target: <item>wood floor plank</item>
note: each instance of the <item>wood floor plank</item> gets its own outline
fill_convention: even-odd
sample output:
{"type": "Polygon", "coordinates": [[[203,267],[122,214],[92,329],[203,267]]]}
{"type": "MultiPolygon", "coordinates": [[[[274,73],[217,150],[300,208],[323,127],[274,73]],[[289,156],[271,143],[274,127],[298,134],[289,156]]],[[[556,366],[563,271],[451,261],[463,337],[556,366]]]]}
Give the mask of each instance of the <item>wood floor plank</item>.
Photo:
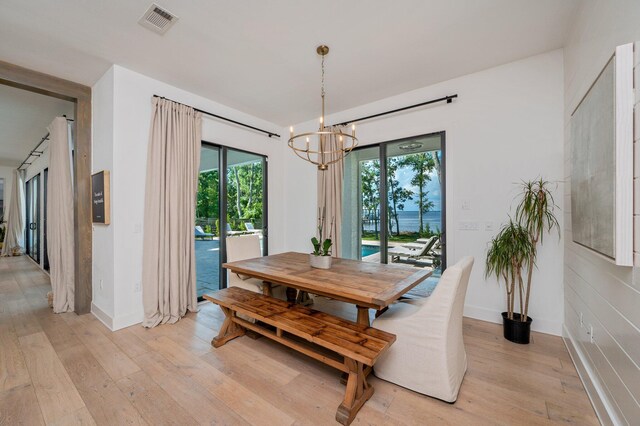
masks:
{"type": "Polygon", "coordinates": [[[154,352],[150,352],[135,359],[140,365],[146,374],[167,393],[170,397],[195,418],[198,423],[207,424],[249,425],[249,423],[245,421],[217,398],[190,377],[183,374],[181,370],[161,355],[154,352]]]}
{"type": "Polygon", "coordinates": [[[266,401],[259,395],[246,388],[199,358],[194,354],[174,342],[165,335],[147,343],[154,351],[164,356],[180,369],[183,373],[191,378],[243,418],[248,422],[254,424],[259,423],[285,425],[292,424],[294,419],[266,401]]]}
{"type": "Polygon", "coordinates": [[[150,425],[186,425],[197,424],[196,420],[185,410],[177,403],[173,399],[142,370],[118,381],[117,385],[124,394],[150,425]]]}
{"type": "Polygon", "coordinates": [[[2,392],[0,392],[0,425],[21,425],[32,426],[45,424],[41,413],[40,406],[32,385],[19,386],[2,392]]]}
{"type": "MultiPolygon", "coordinates": [[[[9,322],[2,322],[0,325],[0,392],[19,386],[31,383],[22,352],[19,345],[18,338],[12,326],[9,322]]],[[[8,313],[0,313],[0,319],[4,316],[8,316],[8,313]]]]}
{"type": "Polygon", "coordinates": [[[98,425],[120,424],[125,425],[145,425],[146,423],[140,414],[130,402],[86,346],[80,345],[69,347],[61,351],[59,355],[71,378],[92,417],[98,425]]]}
{"type": "Polygon", "coordinates": [[[139,366],[134,362],[116,345],[100,331],[101,324],[91,322],[79,326],[77,330],[77,335],[79,339],[89,350],[112,379],[116,381],[140,370],[139,366]]]}
{"type": "Polygon", "coordinates": [[[26,363],[44,418],[47,423],[53,422],[85,406],[83,401],[56,353],[43,332],[39,332],[19,337],[20,346],[24,355],[26,363]]]}
{"type": "Polygon", "coordinates": [[[88,409],[84,407],[62,418],[55,422],[49,424],[48,426],[64,426],[68,425],[81,426],[92,426],[97,425],[93,418],[88,409]]]}

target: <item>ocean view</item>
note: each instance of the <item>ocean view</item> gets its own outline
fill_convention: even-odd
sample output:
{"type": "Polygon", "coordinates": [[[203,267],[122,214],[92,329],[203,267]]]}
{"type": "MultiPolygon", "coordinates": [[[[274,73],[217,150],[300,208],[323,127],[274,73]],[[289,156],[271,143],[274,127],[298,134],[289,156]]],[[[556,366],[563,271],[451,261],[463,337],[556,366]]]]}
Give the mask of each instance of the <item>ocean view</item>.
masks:
{"type": "MultiPolygon", "coordinates": [[[[400,211],[398,214],[400,228],[400,232],[418,232],[419,228],[419,218],[418,211],[400,211]]],[[[441,211],[430,211],[423,214],[423,224],[429,224],[432,231],[441,231],[441,211]]],[[[374,231],[374,223],[366,223],[363,228],[368,231],[374,231]]],[[[394,230],[395,228],[395,222],[394,224],[394,230]]]]}

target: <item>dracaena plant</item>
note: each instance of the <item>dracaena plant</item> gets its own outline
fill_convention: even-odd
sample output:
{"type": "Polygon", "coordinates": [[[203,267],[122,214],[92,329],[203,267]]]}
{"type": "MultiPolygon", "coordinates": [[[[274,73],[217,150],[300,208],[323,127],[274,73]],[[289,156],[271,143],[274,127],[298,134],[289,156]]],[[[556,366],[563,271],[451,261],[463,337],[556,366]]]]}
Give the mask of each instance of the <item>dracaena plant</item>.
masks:
{"type": "Polygon", "coordinates": [[[508,319],[514,319],[514,309],[516,293],[519,297],[520,313],[520,321],[527,322],[528,312],[533,273],[533,269],[536,264],[538,244],[542,244],[544,234],[551,232],[555,227],[560,232],[555,212],[556,205],[549,187],[550,183],[542,179],[532,181],[522,181],[521,186],[520,200],[516,209],[515,220],[510,220],[491,241],[486,259],[485,276],[495,276],[500,281],[504,281],[506,286],[508,319]],[[522,274],[526,268],[526,275],[522,274]]]}
{"type": "Polygon", "coordinates": [[[330,226],[328,235],[325,239],[324,225],[325,219],[325,211],[319,209],[318,213],[318,227],[317,225],[318,236],[311,238],[311,241],[314,248],[313,254],[317,256],[331,256],[332,239],[331,238],[331,231],[333,227],[333,218],[330,226]]]}
{"type": "Polygon", "coordinates": [[[528,266],[531,258],[532,248],[528,232],[524,227],[510,219],[508,224],[503,226],[499,232],[492,240],[487,255],[485,272],[486,276],[495,275],[498,280],[504,282],[506,291],[507,309],[508,319],[514,319],[514,309],[516,294],[519,294],[520,308],[523,313],[524,301],[523,297],[524,289],[523,269],[528,266]]]}
{"type": "Polygon", "coordinates": [[[528,314],[529,299],[531,287],[533,271],[537,256],[537,248],[538,244],[542,244],[544,234],[556,229],[560,239],[560,229],[558,221],[555,215],[555,211],[556,205],[552,194],[549,188],[550,183],[542,179],[532,181],[523,181],[521,184],[521,200],[516,209],[515,219],[527,230],[531,244],[531,251],[529,255],[527,278],[525,295],[524,311],[521,311],[525,321],[528,314]]]}

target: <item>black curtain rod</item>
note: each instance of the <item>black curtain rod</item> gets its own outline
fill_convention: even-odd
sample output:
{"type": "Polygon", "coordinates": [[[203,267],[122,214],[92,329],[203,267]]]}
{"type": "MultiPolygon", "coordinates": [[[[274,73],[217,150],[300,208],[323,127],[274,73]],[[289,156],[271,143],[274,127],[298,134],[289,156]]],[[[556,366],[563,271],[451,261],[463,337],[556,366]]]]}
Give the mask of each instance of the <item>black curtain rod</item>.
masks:
{"type": "Polygon", "coordinates": [[[402,111],[427,105],[445,101],[449,104],[453,102],[451,101],[459,96],[455,94],[440,98],[431,100],[417,104],[384,112],[363,117],[343,122],[335,125],[341,126],[362,121],[402,111]]]}
{"type": "MultiPolygon", "coordinates": [[[[28,163],[26,162],[32,157],[38,157],[45,151],[38,151],[38,149],[43,142],[49,138],[50,134],[48,132],[30,152],[28,156],[26,157],[18,168],[19,171],[24,165],[28,165],[32,164],[32,162],[28,163]]],[[[66,115],[62,115],[68,122],[72,122],[75,120],[67,118],[66,115]]]]}
{"type": "Polygon", "coordinates": [[[279,134],[268,131],[240,122],[209,112],[173,100],[159,95],[155,95],[153,96],[161,99],[165,99],[175,103],[188,106],[192,108],[196,111],[206,115],[238,125],[244,127],[263,133],[264,133],[269,137],[276,137],[280,138],[279,134]]]}

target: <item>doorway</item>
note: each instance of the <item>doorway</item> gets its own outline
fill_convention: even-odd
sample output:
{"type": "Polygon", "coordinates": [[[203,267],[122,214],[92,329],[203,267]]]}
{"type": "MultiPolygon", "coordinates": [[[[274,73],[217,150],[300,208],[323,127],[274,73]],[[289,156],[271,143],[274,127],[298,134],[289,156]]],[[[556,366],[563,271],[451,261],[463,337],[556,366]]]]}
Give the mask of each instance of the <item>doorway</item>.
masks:
{"type": "Polygon", "coordinates": [[[0,84],[11,87],[71,102],[74,108],[75,125],[73,129],[74,153],[73,161],[74,189],[74,258],[75,262],[74,285],[74,311],[78,314],[90,313],[92,296],[92,236],[90,179],[91,175],[91,88],[83,85],[49,75],[17,66],[0,60],[0,84]]]}
{"type": "Polygon", "coordinates": [[[419,268],[433,268],[436,278],[446,266],[445,149],[445,132],[439,132],[357,148],[345,160],[345,168],[343,192],[342,257],[372,262],[404,264],[419,268]]]}
{"type": "Polygon", "coordinates": [[[196,265],[197,295],[200,300],[203,294],[226,287],[227,275],[222,265],[226,260],[225,237],[232,236],[254,234],[259,236],[263,256],[268,254],[267,197],[267,157],[259,154],[227,147],[203,141],[202,145],[194,230],[196,265]]]}

